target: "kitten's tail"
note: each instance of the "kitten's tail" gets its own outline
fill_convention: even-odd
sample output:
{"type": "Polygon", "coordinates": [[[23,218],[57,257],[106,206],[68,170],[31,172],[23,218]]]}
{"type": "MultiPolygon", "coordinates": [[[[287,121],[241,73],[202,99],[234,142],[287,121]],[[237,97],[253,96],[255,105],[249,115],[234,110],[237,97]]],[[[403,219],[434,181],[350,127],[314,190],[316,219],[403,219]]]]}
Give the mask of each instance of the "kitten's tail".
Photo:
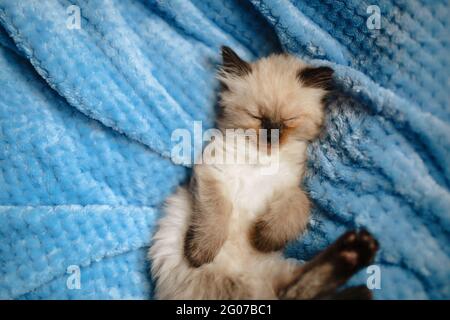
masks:
{"type": "Polygon", "coordinates": [[[160,219],[158,229],[153,236],[152,243],[148,256],[152,265],[151,270],[152,276],[156,283],[154,295],[158,299],[236,299],[247,297],[245,286],[238,280],[224,274],[214,268],[214,264],[207,264],[197,268],[191,267],[184,256],[184,237],[186,233],[192,209],[192,201],[191,196],[185,187],[180,187],[175,194],[168,198],[165,207],[165,216],[160,219]]]}

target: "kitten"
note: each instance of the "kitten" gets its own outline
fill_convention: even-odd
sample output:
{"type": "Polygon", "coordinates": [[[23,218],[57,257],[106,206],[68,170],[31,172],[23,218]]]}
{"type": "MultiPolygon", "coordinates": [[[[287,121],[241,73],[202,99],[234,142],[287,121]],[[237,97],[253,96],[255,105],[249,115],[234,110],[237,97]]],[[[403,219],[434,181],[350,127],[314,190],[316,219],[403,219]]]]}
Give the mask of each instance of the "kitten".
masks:
{"type": "MultiPolygon", "coordinates": [[[[265,136],[258,132],[257,140],[273,147],[272,128],[280,138],[275,152],[264,155],[270,159],[277,156],[277,172],[262,174],[262,164],[215,163],[195,165],[190,185],[181,187],[166,202],[165,215],[160,221],[149,254],[152,264],[152,274],[156,282],[155,296],[160,299],[300,299],[323,298],[370,298],[370,293],[366,287],[354,287],[338,292],[337,288],[358,270],[371,262],[378,247],[376,240],[366,231],[346,233],[333,244],[308,263],[300,264],[292,259],[285,259],[281,251],[289,241],[296,239],[307,226],[311,202],[300,186],[305,171],[306,151],[309,142],[318,136],[324,121],[324,99],[331,88],[333,69],[326,67],[311,67],[294,57],[286,54],[272,55],[252,63],[245,62],[230,48],[222,47],[223,64],[218,76],[222,86],[220,97],[221,113],[217,120],[218,128],[224,133],[229,129],[264,129],[271,130],[265,136]]],[[[214,157],[232,150],[239,154],[241,145],[231,147],[228,141],[216,142],[214,157]]],[[[260,154],[260,144],[251,143],[249,148],[260,154]]]]}

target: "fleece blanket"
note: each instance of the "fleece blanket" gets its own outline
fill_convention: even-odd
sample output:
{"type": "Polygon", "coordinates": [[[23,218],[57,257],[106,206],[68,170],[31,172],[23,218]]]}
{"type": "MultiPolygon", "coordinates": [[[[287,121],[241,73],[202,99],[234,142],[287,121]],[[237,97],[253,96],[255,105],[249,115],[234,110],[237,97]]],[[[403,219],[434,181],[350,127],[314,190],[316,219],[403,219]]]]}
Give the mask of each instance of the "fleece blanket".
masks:
{"type": "MultiPolygon", "coordinates": [[[[172,132],[179,128],[193,129],[193,121],[201,121],[204,128],[213,126],[218,87],[215,75],[221,44],[230,46],[247,59],[253,59],[275,52],[289,52],[317,65],[328,65],[335,69],[339,92],[330,103],[325,134],[309,148],[308,174],[304,183],[315,205],[307,232],[286,249],[285,255],[303,260],[309,259],[347,229],[366,227],[379,239],[381,249],[376,259],[378,281],[372,281],[375,297],[381,299],[450,299],[450,156],[449,7],[446,1],[287,0],[215,1],[191,0],[0,0],[0,299],[150,299],[153,286],[146,253],[164,199],[189,177],[190,169],[171,160],[172,132]]],[[[372,275],[363,270],[350,281],[355,284],[364,283],[372,275]]]]}

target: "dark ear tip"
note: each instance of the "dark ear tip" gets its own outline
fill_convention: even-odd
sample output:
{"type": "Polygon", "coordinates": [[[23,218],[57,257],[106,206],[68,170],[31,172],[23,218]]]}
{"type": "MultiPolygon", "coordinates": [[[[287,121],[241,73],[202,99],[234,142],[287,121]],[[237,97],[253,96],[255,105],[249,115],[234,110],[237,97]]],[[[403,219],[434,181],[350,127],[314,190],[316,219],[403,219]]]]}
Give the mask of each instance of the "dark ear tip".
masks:
{"type": "Polygon", "coordinates": [[[229,47],[224,45],[220,47],[222,48],[221,49],[222,57],[229,56],[233,55],[234,53],[234,51],[229,47]]]}
{"type": "Polygon", "coordinates": [[[222,56],[222,70],[223,70],[230,74],[234,74],[240,76],[247,74],[251,72],[251,68],[250,64],[240,58],[237,53],[233,51],[230,47],[226,46],[221,46],[222,56]]]}
{"type": "Polygon", "coordinates": [[[334,74],[334,69],[330,67],[326,66],[322,66],[318,67],[313,67],[310,69],[315,69],[316,71],[316,73],[327,74],[325,75],[330,75],[330,76],[334,74]]]}
{"type": "Polygon", "coordinates": [[[325,71],[330,73],[330,75],[332,75],[334,74],[334,69],[330,68],[332,67],[325,66],[321,68],[323,68],[323,70],[327,70],[325,71]]]}
{"type": "Polygon", "coordinates": [[[319,67],[306,67],[300,70],[297,76],[304,86],[311,87],[321,88],[327,90],[331,90],[333,86],[333,77],[334,71],[332,68],[325,66],[319,67]]]}

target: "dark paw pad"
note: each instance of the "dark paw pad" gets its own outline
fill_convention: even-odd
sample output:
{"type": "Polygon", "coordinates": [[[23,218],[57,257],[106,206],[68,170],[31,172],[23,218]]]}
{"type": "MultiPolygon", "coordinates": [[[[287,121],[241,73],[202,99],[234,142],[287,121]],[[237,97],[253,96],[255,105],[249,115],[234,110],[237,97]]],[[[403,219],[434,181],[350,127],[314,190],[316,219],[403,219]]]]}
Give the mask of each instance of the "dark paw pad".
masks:
{"type": "Polygon", "coordinates": [[[336,252],[340,261],[341,261],[344,268],[353,269],[359,269],[370,264],[373,260],[375,254],[378,249],[378,243],[368,231],[363,230],[361,231],[351,231],[346,233],[337,240],[336,245],[336,252]]]}
{"type": "Polygon", "coordinates": [[[269,252],[281,250],[286,244],[286,240],[279,235],[274,236],[270,227],[263,221],[257,221],[251,229],[249,235],[249,240],[253,247],[259,251],[264,252],[269,252]]]}

